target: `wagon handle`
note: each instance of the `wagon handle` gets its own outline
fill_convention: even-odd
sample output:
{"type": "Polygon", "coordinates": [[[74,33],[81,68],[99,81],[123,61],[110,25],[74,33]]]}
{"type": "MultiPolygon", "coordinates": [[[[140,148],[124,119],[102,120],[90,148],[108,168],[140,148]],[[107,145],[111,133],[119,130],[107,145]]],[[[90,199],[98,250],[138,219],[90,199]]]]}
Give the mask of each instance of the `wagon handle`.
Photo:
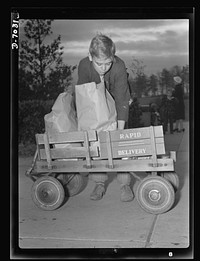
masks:
{"type": "Polygon", "coordinates": [[[136,179],[140,181],[143,179],[141,178],[136,174],[134,172],[130,172],[130,174],[134,176],[135,178],[136,179]]]}
{"type": "Polygon", "coordinates": [[[38,147],[35,152],[31,167],[25,172],[25,175],[28,177],[30,177],[30,175],[34,167],[36,160],[36,159],[38,155],[38,147]]]}

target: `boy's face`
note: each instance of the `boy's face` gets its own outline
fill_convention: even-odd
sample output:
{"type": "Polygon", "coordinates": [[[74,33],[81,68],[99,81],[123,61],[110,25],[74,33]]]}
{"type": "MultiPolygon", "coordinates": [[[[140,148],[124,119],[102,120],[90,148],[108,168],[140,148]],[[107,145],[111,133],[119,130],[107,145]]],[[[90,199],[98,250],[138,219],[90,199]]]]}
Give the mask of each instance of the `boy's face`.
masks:
{"type": "Polygon", "coordinates": [[[98,58],[94,56],[93,58],[92,56],[92,62],[95,69],[98,73],[100,75],[104,75],[110,68],[113,62],[113,59],[111,58],[106,58],[102,57],[98,58]]]}

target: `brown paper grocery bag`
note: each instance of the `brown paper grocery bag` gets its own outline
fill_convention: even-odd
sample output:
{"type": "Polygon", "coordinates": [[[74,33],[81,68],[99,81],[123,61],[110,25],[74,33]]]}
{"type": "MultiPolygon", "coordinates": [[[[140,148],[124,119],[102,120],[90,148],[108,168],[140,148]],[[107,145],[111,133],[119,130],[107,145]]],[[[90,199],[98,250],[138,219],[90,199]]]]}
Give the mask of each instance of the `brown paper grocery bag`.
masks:
{"type": "Polygon", "coordinates": [[[115,130],[117,125],[116,121],[117,115],[115,106],[115,102],[109,92],[105,88],[103,82],[97,85],[94,81],[93,82],[80,85],[76,85],[75,88],[76,104],[78,123],[78,130],[88,130],[93,129],[98,131],[107,130],[115,130]]]}
{"type": "Polygon", "coordinates": [[[76,113],[74,105],[74,98],[72,94],[65,92],[60,94],[59,95],[54,104],[50,113],[45,115],[44,119],[45,123],[45,130],[50,133],[55,132],[66,132],[77,131],[78,128],[77,119],[76,113]]]}
{"type": "MultiPolygon", "coordinates": [[[[45,126],[45,130],[49,135],[59,132],[71,132],[76,131],[78,130],[78,126],[76,113],[74,103],[74,97],[71,93],[65,92],[60,94],[59,94],[52,108],[52,111],[44,116],[45,126]]],[[[82,143],[70,143],[68,144],[55,144],[56,149],[57,148],[61,148],[80,147],[82,143]]]]}

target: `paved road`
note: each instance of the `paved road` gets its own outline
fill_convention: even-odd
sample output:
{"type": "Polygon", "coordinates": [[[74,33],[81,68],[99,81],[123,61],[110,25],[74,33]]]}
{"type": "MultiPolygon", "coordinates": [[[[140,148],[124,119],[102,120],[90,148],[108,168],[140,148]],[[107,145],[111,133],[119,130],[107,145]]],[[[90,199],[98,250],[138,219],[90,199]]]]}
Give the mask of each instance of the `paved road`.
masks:
{"type": "Polygon", "coordinates": [[[189,238],[189,124],[185,122],[186,131],[184,133],[168,134],[165,135],[166,150],[177,150],[177,155],[176,170],[180,179],[180,187],[176,195],[176,200],[173,209],[164,214],[155,216],[147,213],[139,206],[136,200],[126,203],[120,201],[120,188],[114,173],[109,176],[109,185],[106,194],[102,200],[98,201],[90,201],[89,196],[95,184],[89,180],[87,186],[80,194],[70,198],[62,207],[54,211],[44,211],[39,209],[33,202],[31,198],[31,187],[33,182],[23,174],[31,164],[32,158],[19,158],[19,246],[22,248],[120,248],[186,248],[190,245],[189,238]]]}

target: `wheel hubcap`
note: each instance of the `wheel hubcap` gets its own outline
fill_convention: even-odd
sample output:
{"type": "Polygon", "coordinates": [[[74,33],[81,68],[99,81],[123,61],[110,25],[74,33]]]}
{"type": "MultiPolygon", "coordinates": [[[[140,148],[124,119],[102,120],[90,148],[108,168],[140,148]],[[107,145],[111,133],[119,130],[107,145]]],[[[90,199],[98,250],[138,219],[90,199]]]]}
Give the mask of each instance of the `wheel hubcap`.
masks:
{"type": "Polygon", "coordinates": [[[158,201],[159,200],[161,196],[159,191],[157,190],[152,190],[149,192],[149,196],[150,200],[154,201],[158,201]]]}
{"type": "Polygon", "coordinates": [[[47,198],[50,194],[50,191],[48,190],[43,190],[42,192],[42,196],[43,198],[47,198]]]}
{"type": "Polygon", "coordinates": [[[59,191],[57,187],[53,182],[49,181],[50,182],[46,182],[42,181],[38,186],[36,192],[37,190],[36,196],[38,200],[41,204],[48,204],[46,205],[56,204],[60,197],[60,195],[59,191]]]}

